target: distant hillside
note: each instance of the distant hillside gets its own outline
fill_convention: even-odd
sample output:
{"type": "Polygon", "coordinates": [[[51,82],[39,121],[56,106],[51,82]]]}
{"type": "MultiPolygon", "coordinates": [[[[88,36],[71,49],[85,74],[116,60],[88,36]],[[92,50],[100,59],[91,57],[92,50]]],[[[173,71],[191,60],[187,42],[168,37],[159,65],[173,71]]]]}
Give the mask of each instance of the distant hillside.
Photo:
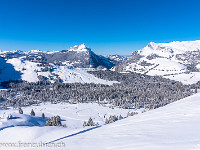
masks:
{"type": "Polygon", "coordinates": [[[88,70],[92,70],[97,68],[100,69],[108,69],[112,68],[115,64],[110,59],[100,55],[97,55],[83,44],[77,45],[66,50],[58,51],[49,51],[51,52],[36,50],[32,50],[27,52],[17,51],[19,50],[13,51],[4,51],[0,52],[1,62],[0,70],[3,74],[0,74],[0,81],[3,81],[21,79],[30,82],[36,82],[40,80],[47,80],[51,82],[55,82],[57,81],[67,83],[72,83],[76,82],[85,83],[94,83],[111,84],[114,82],[110,82],[99,79],[90,74],[87,73],[88,70]]]}
{"type": "Polygon", "coordinates": [[[71,66],[77,68],[97,68],[98,66],[102,66],[108,69],[112,68],[114,65],[111,60],[103,56],[96,55],[91,49],[86,47],[85,44],[80,44],[82,45],[77,45],[68,49],[69,50],[56,51],[52,51],[48,52],[44,51],[34,50],[26,52],[16,51],[10,51],[2,52],[1,51],[0,56],[7,59],[15,58],[19,58],[19,57],[29,61],[40,63],[47,63],[47,64],[51,63],[57,65],[62,65],[71,66]]]}
{"type": "Polygon", "coordinates": [[[132,54],[128,59],[124,61],[120,64],[116,66],[111,70],[113,70],[121,72],[135,72],[143,74],[152,75],[152,76],[157,75],[164,76],[164,77],[180,81],[187,84],[194,83],[200,80],[200,40],[198,41],[186,41],[180,42],[176,41],[169,43],[154,43],[152,42],[142,49],[132,53],[132,54]]]}

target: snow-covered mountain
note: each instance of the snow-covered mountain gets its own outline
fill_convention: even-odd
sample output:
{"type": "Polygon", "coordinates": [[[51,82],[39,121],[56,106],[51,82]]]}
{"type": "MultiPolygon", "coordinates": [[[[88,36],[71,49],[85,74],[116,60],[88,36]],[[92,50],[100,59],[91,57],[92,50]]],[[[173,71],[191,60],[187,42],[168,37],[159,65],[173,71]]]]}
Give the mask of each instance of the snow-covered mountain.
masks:
{"type": "Polygon", "coordinates": [[[111,69],[121,72],[130,72],[128,71],[135,72],[150,75],[160,75],[164,77],[180,81],[187,84],[194,83],[200,80],[200,40],[196,40],[198,41],[184,41],[182,42],[176,41],[169,43],[156,43],[152,42],[150,43],[145,47],[144,48],[134,52],[132,54],[129,58],[117,66],[111,69]]]}
{"type": "Polygon", "coordinates": [[[76,45],[73,47],[72,47],[67,50],[57,51],[49,51],[49,52],[37,50],[33,50],[25,52],[17,51],[12,51],[0,52],[0,56],[6,59],[23,57],[22,58],[25,60],[28,60],[33,62],[44,63],[49,63],[61,65],[71,66],[77,68],[97,68],[98,66],[102,66],[109,69],[115,65],[107,58],[102,56],[100,56],[95,54],[91,49],[86,47],[85,44],[80,44],[82,45],[76,45]]]}
{"type": "Polygon", "coordinates": [[[0,75],[0,81],[3,81],[21,79],[30,82],[36,82],[40,80],[48,80],[52,82],[59,80],[65,83],[72,83],[76,82],[85,83],[92,83],[113,84],[111,82],[96,78],[96,77],[86,72],[99,67],[108,69],[114,66],[111,60],[105,57],[100,55],[96,55],[93,51],[85,46],[85,44],[80,44],[82,45],[77,45],[66,50],[58,51],[53,51],[49,52],[37,50],[32,50],[27,52],[17,51],[19,50],[11,51],[0,51],[0,55],[2,63],[0,65],[0,69],[2,73],[0,75]],[[19,76],[14,75],[13,70],[19,76]],[[5,75],[5,69],[7,73],[9,75],[5,75]]]}
{"type": "Polygon", "coordinates": [[[109,58],[115,65],[118,64],[119,64],[127,59],[128,58],[120,55],[114,54],[116,55],[108,55],[107,58],[109,58]]]}
{"type": "Polygon", "coordinates": [[[85,44],[80,44],[82,45],[77,45],[68,49],[69,50],[65,50],[58,52],[52,53],[44,55],[44,57],[48,63],[54,63],[63,64],[75,67],[82,68],[96,68],[100,66],[102,66],[109,69],[115,65],[110,61],[110,60],[105,57],[97,55],[90,49],[85,46],[85,44]]]}
{"type": "Polygon", "coordinates": [[[94,83],[107,84],[109,85],[117,82],[112,81],[108,81],[98,78],[91,74],[87,73],[87,71],[91,71],[96,69],[90,68],[72,68],[68,66],[62,65],[46,64],[38,63],[26,60],[22,58],[16,58],[8,59],[6,62],[5,60],[1,58],[2,61],[4,61],[4,66],[2,63],[0,66],[1,71],[2,69],[2,73],[0,75],[1,79],[0,82],[4,81],[21,79],[28,82],[35,82],[43,80],[45,80],[49,81],[53,83],[56,81],[60,81],[64,83],[77,83],[75,82],[84,83],[94,83]]]}
{"type": "MultiPolygon", "coordinates": [[[[176,41],[169,43],[155,43],[151,42],[144,48],[132,53],[130,57],[126,58],[118,55],[111,55],[107,57],[100,55],[95,54],[91,49],[86,47],[85,44],[77,45],[66,50],[58,51],[48,51],[32,50],[27,52],[23,52],[18,50],[12,51],[1,51],[0,56],[5,59],[9,63],[13,65],[16,71],[21,74],[22,79],[31,82],[38,81],[40,77],[38,76],[42,76],[51,81],[60,79],[66,82],[83,82],[81,83],[89,82],[93,82],[94,77],[92,77],[88,74],[82,75],[83,73],[79,68],[86,68],[82,70],[87,73],[87,68],[95,68],[104,70],[109,69],[120,72],[134,72],[153,76],[158,75],[167,78],[175,80],[180,81],[186,84],[190,84],[198,82],[200,79],[200,40],[195,41],[186,41],[180,42],[176,41]],[[56,74],[61,68],[65,70],[65,75],[60,75],[64,73],[56,74]]],[[[95,82],[97,81],[95,78],[95,82]]]]}

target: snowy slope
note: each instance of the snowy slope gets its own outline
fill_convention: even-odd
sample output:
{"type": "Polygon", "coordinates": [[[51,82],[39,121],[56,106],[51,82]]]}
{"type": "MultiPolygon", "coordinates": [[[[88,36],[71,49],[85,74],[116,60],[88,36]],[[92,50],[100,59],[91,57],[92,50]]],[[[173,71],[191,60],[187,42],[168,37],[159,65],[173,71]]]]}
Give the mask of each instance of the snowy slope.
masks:
{"type": "Polygon", "coordinates": [[[2,58],[0,58],[0,83],[4,81],[12,80],[16,80],[21,78],[21,73],[15,70],[14,66],[9,63],[8,63],[2,58]]]}
{"type": "Polygon", "coordinates": [[[120,83],[116,81],[108,81],[101,79],[98,78],[91,74],[90,74],[86,72],[93,69],[74,68],[71,68],[71,69],[65,66],[57,66],[53,72],[54,73],[58,75],[63,82],[64,83],[73,83],[77,82],[82,83],[94,83],[105,84],[112,85],[114,83],[120,83]]]}
{"type": "Polygon", "coordinates": [[[198,72],[189,72],[191,73],[183,74],[185,73],[181,74],[173,75],[166,76],[166,78],[170,78],[168,79],[179,81],[185,84],[189,84],[196,83],[199,81],[200,81],[200,73],[198,72]]]}
{"type": "Polygon", "coordinates": [[[140,54],[145,55],[156,54],[160,56],[167,57],[169,57],[177,54],[181,54],[188,51],[196,51],[200,50],[200,40],[195,40],[197,41],[185,41],[179,42],[181,41],[176,41],[168,43],[157,43],[151,42],[144,48],[138,51],[140,54]]]}
{"type": "Polygon", "coordinates": [[[115,54],[116,55],[108,55],[107,58],[108,58],[116,65],[126,60],[127,58],[127,57],[115,54]]]}
{"type": "MultiPolygon", "coordinates": [[[[111,109],[107,107],[98,106],[97,104],[54,104],[52,108],[52,104],[43,104],[39,106],[32,106],[23,108],[25,114],[29,114],[31,109],[35,110],[37,116],[32,119],[26,115],[22,116],[18,115],[19,118],[10,122],[4,119],[10,112],[14,117],[18,110],[13,109],[5,110],[0,110],[0,127],[4,127],[0,132],[0,138],[1,142],[14,142],[18,143],[18,141],[25,142],[41,142],[45,143],[52,142],[57,143],[62,141],[66,147],[58,149],[83,150],[100,150],[105,149],[122,150],[167,150],[171,149],[176,150],[196,150],[200,149],[200,127],[199,129],[200,122],[199,118],[200,114],[200,94],[198,94],[191,96],[168,105],[167,106],[126,118],[111,124],[103,125],[104,115],[107,114],[121,114],[124,116],[129,110],[116,109],[111,109]],[[46,127],[42,126],[42,122],[38,123],[42,112],[49,117],[53,115],[60,115],[63,120],[62,122],[66,123],[67,128],[59,127],[46,127]],[[103,126],[83,128],[81,126],[82,121],[89,118],[91,116],[97,122],[98,122],[103,126]],[[15,125],[17,121],[24,120],[27,124],[23,126],[5,127],[5,125],[10,125],[15,121],[15,125]],[[35,124],[35,126],[31,125],[35,124]]],[[[31,149],[27,147],[23,149],[31,149]]],[[[22,148],[14,148],[18,150],[22,148]]],[[[56,149],[52,147],[51,150],[56,149]]]]}
{"type": "Polygon", "coordinates": [[[16,71],[20,71],[22,74],[21,78],[23,78],[21,79],[29,82],[35,82],[39,81],[38,79],[36,70],[39,69],[40,69],[37,65],[37,63],[26,61],[21,60],[23,59],[18,58],[14,58],[12,59],[8,59],[7,62],[8,63],[12,64],[14,67],[16,71]]]}
{"type": "Polygon", "coordinates": [[[101,149],[126,150],[167,150],[171,149],[176,150],[195,150],[200,149],[200,127],[199,129],[200,122],[199,118],[200,112],[200,94],[192,96],[168,105],[165,107],[161,108],[139,115],[135,116],[110,124],[89,132],[63,140],[68,145],[70,149],[91,149],[95,148],[101,150],[101,149]]]}
{"type": "Polygon", "coordinates": [[[6,126],[19,126],[23,124],[25,126],[32,126],[34,121],[35,122],[39,122],[37,126],[44,126],[42,119],[41,120],[42,113],[44,113],[46,117],[50,117],[54,115],[58,115],[60,116],[62,120],[62,124],[66,123],[68,131],[69,130],[81,128],[82,129],[83,122],[88,120],[91,116],[94,121],[94,122],[98,122],[100,125],[104,124],[105,119],[109,117],[109,115],[117,115],[117,116],[121,115],[125,117],[130,110],[126,109],[117,108],[111,109],[108,104],[108,106],[102,106],[95,103],[94,104],[90,103],[70,104],[66,103],[52,104],[48,102],[49,103],[45,103],[38,105],[40,106],[34,106],[24,107],[22,108],[24,113],[25,114],[20,114],[18,113],[18,109],[14,109],[12,108],[8,110],[0,110],[0,130],[6,126]],[[9,120],[6,119],[9,114],[11,114],[17,119],[9,120]],[[31,117],[30,114],[32,108],[35,111],[36,115],[35,117],[31,117]],[[105,116],[106,118],[103,117],[105,116]]]}
{"type": "Polygon", "coordinates": [[[6,142],[13,142],[18,143],[19,141],[24,142],[47,142],[69,134],[75,133],[89,128],[83,128],[83,122],[88,120],[91,117],[96,124],[97,122],[101,125],[105,124],[104,123],[106,118],[107,118],[111,115],[121,115],[125,117],[130,110],[126,109],[122,109],[116,108],[112,109],[108,107],[104,107],[97,104],[90,104],[92,103],[84,104],[55,104],[45,103],[38,106],[31,106],[23,108],[24,114],[19,114],[17,109],[0,110],[0,144],[6,142]],[[62,118],[62,124],[66,124],[67,127],[50,127],[44,126],[46,119],[41,118],[42,113],[44,113],[46,117],[50,117],[58,115],[62,118]],[[30,116],[31,109],[35,110],[36,116],[34,117],[30,116]],[[6,119],[9,114],[12,114],[13,119],[9,120],[6,119]]]}
{"type": "Polygon", "coordinates": [[[135,52],[125,61],[112,69],[112,70],[116,70],[120,72],[126,72],[128,71],[155,76],[153,75],[160,75],[164,77],[180,81],[184,83],[185,84],[190,84],[195,83],[200,80],[200,78],[195,78],[200,75],[200,40],[196,40],[198,41],[186,41],[180,42],[176,41],[169,43],[156,43],[152,42],[142,49],[135,52]],[[185,78],[186,79],[182,80],[181,79],[185,77],[185,78]],[[190,77],[192,78],[188,78],[188,76],[190,77]]]}
{"type": "Polygon", "coordinates": [[[62,81],[64,83],[77,83],[75,82],[83,83],[87,83],[106,84],[111,85],[114,83],[119,83],[115,81],[108,81],[101,79],[98,78],[91,74],[90,74],[86,72],[90,70],[94,70],[95,69],[77,68],[72,68],[65,66],[57,66],[52,64],[48,64],[52,66],[53,70],[52,72],[48,71],[43,71],[41,70],[45,67],[40,66],[40,63],[31,62],[20,58],[13,58],[7,60],[7,66],[8,64],[10,65],[11,63],[14,67],[13,71],[14,70],[15,70],[21,73],[21,79],[26,81],[29,82],[35,82],[39,81],[38,76],[41,76],[39,75],[46,77],[49,81],[54,82],[54,79],[55,81],[58,76],[62,81]]]}

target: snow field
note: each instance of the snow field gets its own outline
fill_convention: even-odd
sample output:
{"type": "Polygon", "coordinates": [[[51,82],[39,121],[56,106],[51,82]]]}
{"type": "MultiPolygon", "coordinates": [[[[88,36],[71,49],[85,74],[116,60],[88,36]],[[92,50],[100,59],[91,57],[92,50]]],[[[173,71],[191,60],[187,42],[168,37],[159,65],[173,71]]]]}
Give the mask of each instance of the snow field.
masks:
{"type": "MultiPolygon", "coordinates": [[[[106,84],[111,85],[114,83],[120,83],[116,81],[108,81],[101,79],[98,78],[91,74],[90,74],[86,72],[93,69],[74,68],[70,68],[66,66],[54,66],[53,64],[54,69],[53,73],[57,75],[65,83],[77,83],[75,82],[83,83],[87,83],[106,84]]],[[[55,79],[55,76],[50,73],[49,71],[43,72],[40,70],[45,67],[42,67],[36,66],[40,63],[31,62],[29,61],[25,61],[19,58],[15,58],[11,59],[8,59],[7,62],[8,63],[13,65],[15,70],[20,72],[21,74],[22,72],[21,79],[26,81],[29,82],[35,82],[39,81],[38,76],[40,75],[44,76],[50,80],[51,82],[55,82],[49,78],[51,77],[49,76],[53,76],[53,79],[55,79]]]]}
{"type": "MultiPolygon", "coordinates": [[[[199,129],[200,122],[199,118],[200,114],[200,92],[194,95],[175,102],[163,107],[120,120],[116,122],[105,125],[102,124],[103,117],[105,114],[115,114],[124,116],[129,110],[116,109],[111,109],[107,107],[103,107],[96,104],[49,104],[49,103],[23,108],[24,114],[28,114],[32,108],[36,113],[36,119],[43,111],[46,116],[60,115],[64,123],[66,119],[67,128],[60,127],[31,126],[28,122],[29,126],[15,126],[6,128],[0,131],[0,140],[3,142],[16,142],[20,140],[24,142],[28,141],[35,142],[43,141],[47,142],[61,142],[65,143],[65,148],[59,148],[65,150],[94,150],[92,149],[100,150],[104,149],[115,150],[167,150],[171,149],[176,150],[196,150],[200,149],[200,127],[199,129]],[[82,128],[80,122],[92,116],[95,122],[99,122],[102,126],[96,128],[90,127],[82,128]]],[[[14,109],[10,109],[8,110],[1,110],[1,117],[5,116],[8,114],[18,111],[14,109]]],[[[26,149],[36,149],[34,148],[23,148],[26,149]]],[[[6,121],[0,121],[5,124],[6,121]]],[[[58,148],[49,148],[53,150],[58,148]]],[[[37,121],[30,121],[33,122],[39,122],[37,121]]],[[[27,117],[26,116],[22,120],[27,117]]]]}

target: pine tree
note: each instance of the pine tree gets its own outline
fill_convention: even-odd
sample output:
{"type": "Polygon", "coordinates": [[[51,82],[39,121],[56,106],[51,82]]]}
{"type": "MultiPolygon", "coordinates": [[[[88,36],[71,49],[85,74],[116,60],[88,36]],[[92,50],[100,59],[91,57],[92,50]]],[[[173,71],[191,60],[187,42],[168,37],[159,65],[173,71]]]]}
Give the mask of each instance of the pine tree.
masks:
{"type": "Polygon", "coordinates": [[[45,126],[52,126],[52,122],[50,118],[46,120],[45,126]]]}
{"type": "Polygon", "coordinates": [[[89,125],[87,126],[94,126],[94,123],[91,117],[90,117],[87,124],[89,125]]]}
{"type": "Polygon", "coordinates": [[[105,124],[108,124],[109,122],[110,121],[106,118],[105,124]]]}
{"type": "Polygon", "coordinates": [[[123,119],[123,118],[120,114],[119,119],[119,120],[123,119]]]}
{"type": "Polygon", "coordinates": [[[10,113],[7,118],[9,120],[13,118],[13,117],[10,113]]]}
{"type": "Polygon", "coordinates": [[[109,119],[109,123],[110,123],[114,122],[113,118],[114,117],[110,115],[109,119]]]}
{"type": "Polygon", "coordinates": [[[197,93],[197,88],[195,88],[195,93],[197,93]]]}
{"type": "Polygon", "coordinates": [[[89,122],[84,121],[83,126],[83,127],[90,126],[98,126],[99,124],[98,123],[94,123],[91,117],[90,117],[88,121],[89,122]]]}
{"type": "Polygon", "coordinates": [[[32,109],[30,114],[31,116],[35,116],[35,113],[33,109],[32,109]]]}
{"type": "Polygon", "coordinates": [[[56,126],[62,126],[61,120],[60,116],[56,116],[55,118],[56,124],[56,126]]]}
{"type": "Polygon", "coordinates": [[[45,115],[46,114],[42,113],[42,118],[45,119],[45,115]]]}
{"type": "Polygon", "coordinates": [[[87,122],[85,121],[84,120],[83,127],[86,127],[87,126],[87,122]]]}
{"type": "Polygon", "coordinates": [[[45,126],[62,126],[61,120],[60,116],[54,116],[50,118],[46,121],[46,122],[45,126]]]}
{"type": "Polygon", "coordinates": [[[19,114],[23,114],[23,111],[21,107],[19,109],[19,114]]]}

